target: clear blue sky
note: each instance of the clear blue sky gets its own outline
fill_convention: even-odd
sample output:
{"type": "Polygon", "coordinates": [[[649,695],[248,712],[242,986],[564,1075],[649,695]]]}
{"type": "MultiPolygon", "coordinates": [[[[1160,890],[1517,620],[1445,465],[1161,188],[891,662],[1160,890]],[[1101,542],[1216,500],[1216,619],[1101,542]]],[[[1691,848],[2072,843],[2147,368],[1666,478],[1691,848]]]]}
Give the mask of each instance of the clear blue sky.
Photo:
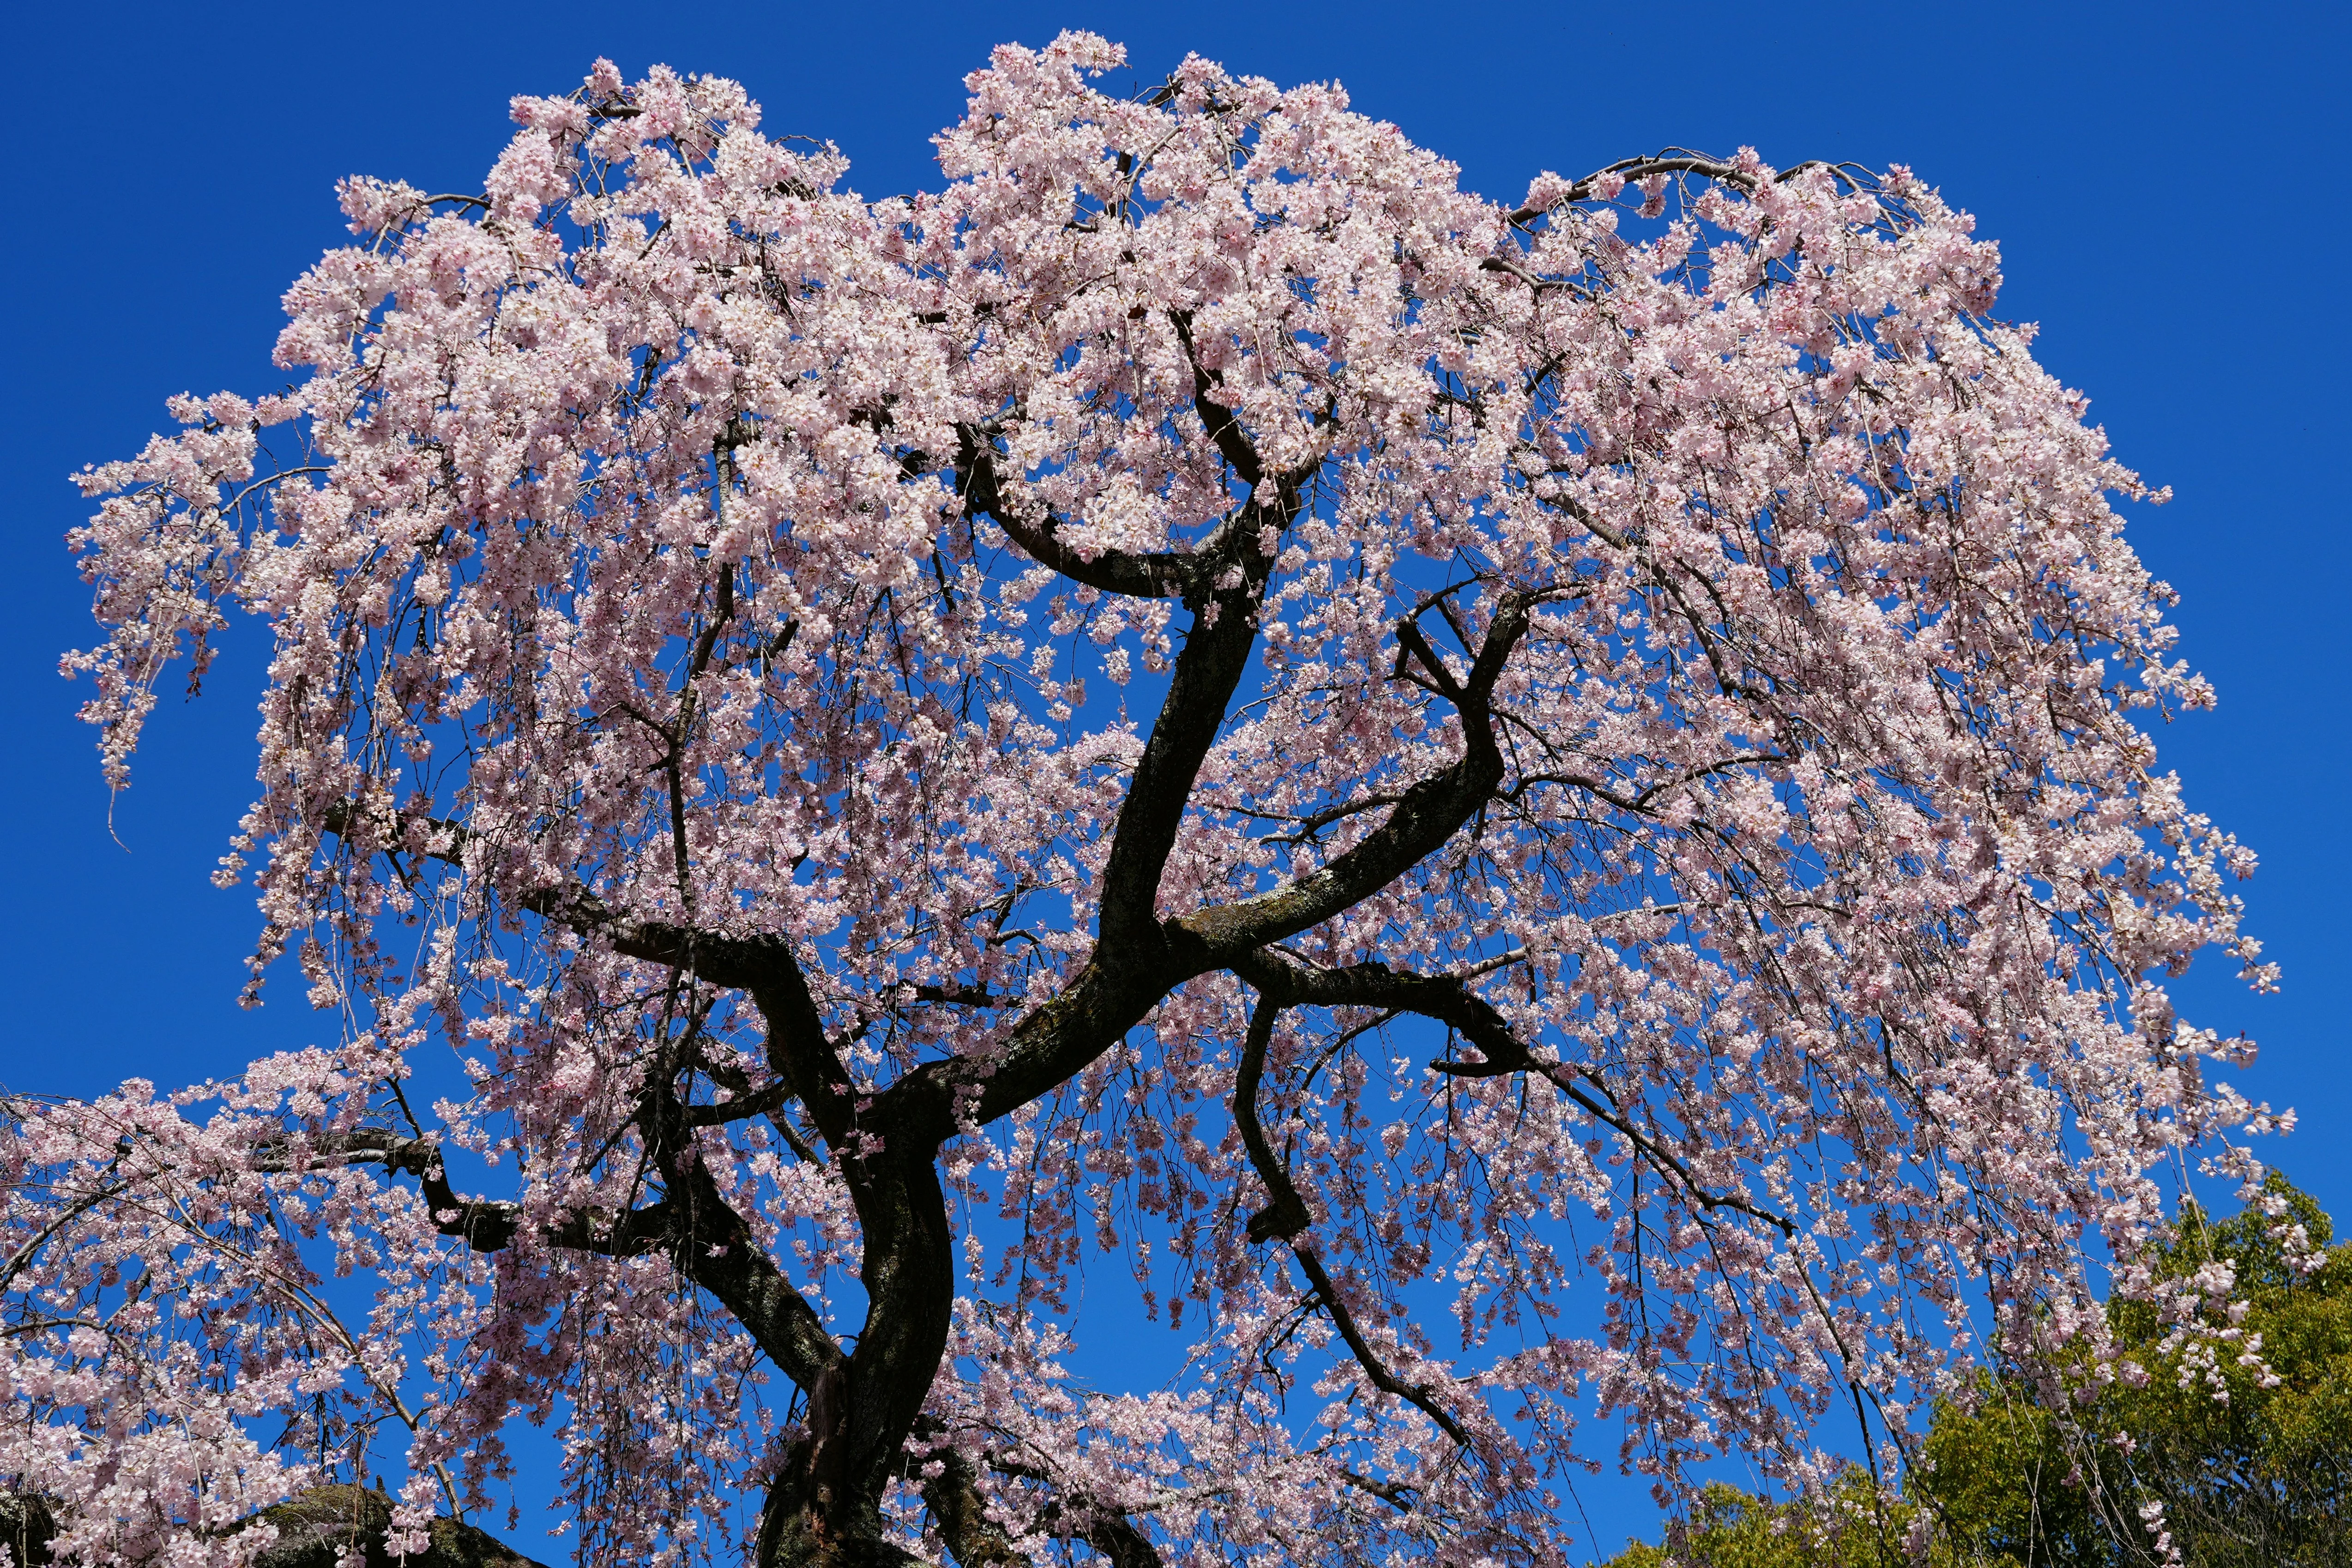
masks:
{"type": "MultiPolygon", "coordinates": [[[[1913,165],[2004,246],[2004,316],[2044,323],[2037,353],[2059,377],[2088,392],[2121,457],[2179,500],[2133,514],[2138,550],[2182,595],[2183,653],[2219,685],[2222,705],[2157,737],[2194,801],[2261,852],[2250,921],[2286,973],[2282,996],[2251,998],[2217,962],[2174,986],[2190,1020],[2263,1042],[2248,1092],[2302,1110],[2305,1127],[2267,1154],[2352,1222],[2352,1102],[2344,999],[2352,950],[2352,548],[2343,493],[2352,337],[2333,268],[2348,247],[2341,181],[2352,31],[2342,5],[1583,5],[666,6],[152,5],[28,5],[11,26],[16,237],[0,250],[0,298],[14,370],[0,384],[16,602],[0,622],[0,707],[10,744],[0,804],[15,838],[0,865],[0,988],[16,1000],[0,1047],[0,1082],[17,1089],[89,1093],[135,1074],[175,1083],[234,1070],[251,1056],[332,1032],[284,982],[259,1015],[233,1005],[256,922],[247,892],[216,892],[205,879],[248,795],[257,658],[250,637],[232,650],[196,704],[167,698],[113,819],[57,654],[89,639],[86,596],[58,541],[83,511],[66,472],[137,448],[173,392],[277,386],[268,358],[283,287],[341,233],[331,183],[352,171],[473,190],[504,137],[510,93],[566,91],[601,53],[634,75],[652,62],[740,78],[766,107],[768,129],[834,139],[853,160],[851,184],[871,196],[933,183],[928,137],[960,110],[961,79],[993,44],[1084,26],[1127,43],[1139,78],[1155,79],[1190,49],[1280,81],[1339,79],[1360,107],[1461,163],[1472,189],[1515,198],[1539,168],[1572,174],[1662,144],[1913,165]]],[[[1605,1544],[1653,1521],[1636,1489],[1595,1522],[1605,1544]]]]}

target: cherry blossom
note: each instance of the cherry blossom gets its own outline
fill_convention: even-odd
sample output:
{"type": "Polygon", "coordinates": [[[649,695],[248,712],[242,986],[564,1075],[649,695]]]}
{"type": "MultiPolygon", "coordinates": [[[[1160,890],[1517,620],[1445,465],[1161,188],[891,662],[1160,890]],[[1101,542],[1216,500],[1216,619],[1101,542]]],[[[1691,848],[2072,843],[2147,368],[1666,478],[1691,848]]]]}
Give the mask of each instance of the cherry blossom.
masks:
{"type": "Polygon", "coordinates": [[[1662,153],[1496,203],[1330,85],[1282,89],[1192,58],[1139,99],[1107,94],[1118,47],[1079,33],[995,52],[939,147],[939,191],[869,202],[833,148],[770,139],[736,83],[598,65],[568,97],[515,99],[516,134],[475,195],[353,177],[340,191],[353,236],[289,289],[279,395],[175,399],[176,432],[78,477],[99,510],[72,538],[105,639],[68,659],[120,788],[158,686],[257,616],[271,637],[255,800],[218,876],[259,896],[252,997],[295,968],[336,1041],[190,1089],[16,1104],[5,1138],[5,1476],[54,1500],[63,1562],[236,1564],[267,1532],[223,1528],[305,1488],[404,1455],[394,1544],[418,1550],[429,1518],[502,1501],[515,1416],[550,1427],[582,1562],[1240,1563],[1571,1563],[1577,1479],[1622,1463],[1672,1495],[1721,1453],[1803,1487],[1859,1438],[1899,1456],[1914,1415],[1991,1352],[2063,1378],[2136,1374],[2107,1338],[2095,1258],[2130,1291],[2180,1163],[2258,1180],[2243,1138],[2279,1121],[2221,1080],[2252,1048],[2178,1019],[2160,983],[2213,944],[2272,984],[2226,884],[2252,857],[2185,803],[2145,726],[2205,704],[2112,500],[2157,501],[1995,310],[1999,253],[1912,173],[1662,153]],[[1099,1386],[1128,1335],[1171,1335],[1182,1370],[1156,1384],[1099,1386]],[[1080,1311],[1087,1269],[1129,1270],[1153,1327],[1080,1311]]]}

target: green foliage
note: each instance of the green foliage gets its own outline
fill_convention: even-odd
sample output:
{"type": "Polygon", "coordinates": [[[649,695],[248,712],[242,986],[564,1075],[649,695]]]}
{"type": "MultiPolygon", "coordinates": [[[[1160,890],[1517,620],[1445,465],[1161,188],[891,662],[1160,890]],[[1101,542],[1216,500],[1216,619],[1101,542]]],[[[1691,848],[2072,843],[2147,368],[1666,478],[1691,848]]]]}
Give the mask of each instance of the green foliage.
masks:
{"type": "Polygon", "coordinates": [[[2139,1529],[2128,1509],[2118,1521],[2098,1507],[2105,1496],[2086,1485],[2058,1424],[2040,1404],[2011,1384],[1979,1374],[1972,1415],[1948,1404],[1938,1406],[1923,1449],[1928,1464],[1910,1478],[1911,1489],[1937,1513],[1938,1537],[1958,1563],[2057,1568],[2105,1568],[2117,1562],[2117,1527],[2139,1529]]]}
{"type": "Polygon", "coordinates": [[[1764,1502],[1722,1483],[1708,1486],[1696,1502],[1691,1518],[1670,1531],[1667,1545],[1634,1544],[1611,1563],[1610,1568],[1886,1568],[1905,1563],[1904,1543],[1916,1510],[1902,1500],[1881,1500],[1867,1473],[1850,1469],[1821,1504],[1764,1502]]]}
{"type": "Polygon", "coordinates": [[[2215,1262],[2234,1272],[2234,1283],[2208,1307],[2208,1322],[2227,1325],[2226,1301],[2246,1302],[2237,1355],[2225,1351],[2206,1366],[2165,1347],[2165,1327],[2147,1303],[2111,1303],[2111,1325],[2149,1375],[2139,1386],[2112,1386],[2080,1412],[2079,1435],[2066,1435],[2046,1412],[2016,1396],[1988,1401],[1972,1415],[1940,1411],[1927,1445],[1933,1468],[1916,1489],[1944,1506],[1968,1542],[1993,1563],[2106,1565],[2157,1560],[2137,1512],[2145,1503],[2161,1502],[2174,1542],[2194,1568],[2336,1568],[2352,1562],[2352,1247],[2330,1247],[2333,1225],[2315,1202],[2273,1173],[2264,1192],[2283,1212],[2274,1219],[2256,1207],[2221,1222],[2185,1204],[2173,1242],[2154,1259],[2159,1279],[2184,1281],[2215,1262]],[[2324,1265],[2306,1273],[2273,1233],[2297,1224],[2324,1265]]]}
{"type": "Polygon", "coordinates": [[[2172,1241],[2153,1259],[2159,1279],[2183,1281],[2217,1262],[2234,1271],[2234,1284],[2208,1304],[2209,1323],[2227,1326],[2229,1300],[2246,1303],[2235,1344],[2250,1363],[2224,1352],[2207,1365],[2166,1346],[2166,1329],[2147,1303],[2110,1303],[2110,1324],[2147,1377],[2106,1387],[2063,1423],[2030,1387],[1984,1373],[1966,1404],[1939,1404],[1902,1498],[1876,1508],[1868,1478],[1851,1473],[1824,1504],[1766,1503],[1727,1487],[1711,1487],[1664,1546],[1633,1545],[1611,1568],[1877,1568],[1909,1563],[1906,1535],[1921,1511],[1928,1517],[1928,1568],[2126,1568],[2164,1560],[2141,1521],[2142,1506],[2161,1502],[2171,1543],[2189,1568],[2340,1568],[2352,1563],[2352,1246],[2332,1247],[2333,1225],[2315,1202],[2273,1173],[2264,1189],[2276,1218],[2256,1207],[2219,1222],[2186,1204],[2172,1241]],[[2305,1271],[2276,1231],[2298,1224],[2323,1266],[2305,1271]]]}

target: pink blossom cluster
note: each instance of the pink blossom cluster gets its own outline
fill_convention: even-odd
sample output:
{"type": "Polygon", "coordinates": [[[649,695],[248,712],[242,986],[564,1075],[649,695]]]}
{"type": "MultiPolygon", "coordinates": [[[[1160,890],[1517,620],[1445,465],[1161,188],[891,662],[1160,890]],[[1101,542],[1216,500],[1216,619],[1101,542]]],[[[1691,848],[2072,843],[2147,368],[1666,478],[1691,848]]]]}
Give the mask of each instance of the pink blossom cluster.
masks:
{"type": "Polygon", "coordinates": [[[519,131],[476,195],[353,178],[341,191],[354,236],[288,291],[281,395],[177,400],[180,431],[79,477],[100,510],[74,540],[107,640],[72,658],[118,786],[163,672],[257,615],[272,635],[256,799],[220,874],[259,889],[255,986],[289,952],[340,1043],[183,1094],[21,1106],[4,1141],[8,1310],[0,1469],[59,1498],[79,1561],[230,1564],[259,1548],[218,1529],[396,1438],[407,1456],[402,1527],[490,1500],[516,1415],[554,1428],[583,1561],[1022,1560],[1570,1563],[1574,1479],[1619,1461],[1674,1489],[1727,1450],[1796,1485],[1825,1473],[1824,1422],[1891,1444],[1987,1350],[2094,1379],[2137,1374],[2108,1341],[2091,1258],[2135,1290],[2179,1161],[2254,1178],[2242,1136],[2280,1121],[2214,1077],[2252,1049],[2177,1019],[2160,982],[2214,943],[2271,984],[2225,882],[2252,862],[2159,772],[2146,721],[2205,704],[2109,497],[2151,497],[1994,308],[1999,256],[1913,174],[1664,153],[1496,205],[1328,85],[1284,89],[1194,58],[1138,100],[1098,88],[1122,51],[1077,34],[996,52],[939,144],[940,191],[868,202],[831,148],[770,140],[735,83],[597,68],[571,96],[514,100],[519,131]],[[1169,1384],[1105,1389],[1083,1374],[1085,1268],[1108,1253],[1185,1347],[1169,1384]]]}

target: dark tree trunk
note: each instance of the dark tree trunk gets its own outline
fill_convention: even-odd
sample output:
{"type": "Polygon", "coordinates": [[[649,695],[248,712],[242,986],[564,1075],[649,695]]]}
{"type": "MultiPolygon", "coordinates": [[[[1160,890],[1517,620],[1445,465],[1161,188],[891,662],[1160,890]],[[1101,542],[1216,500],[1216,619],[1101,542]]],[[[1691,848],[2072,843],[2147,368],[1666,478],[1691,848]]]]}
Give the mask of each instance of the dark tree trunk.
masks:
{"type": "Polygon", "coordinates": [[[792,1451],[763,1507],[757,1559],[760,1568],[854,1568],[906,1563],[908,1554],[884,1541],[881,1502],[941,1364],[951,1324],[955,1248],[935,1161],[949,1125],[944,1114],[916,1114],[895,1120],[883,1131],[853,1132],[841,1150],[841,1164],[865,1233],[861,1275],[869,1302],[856,1352],[826,1369],[806,1390],[806,1434],[792,1451]]]}

